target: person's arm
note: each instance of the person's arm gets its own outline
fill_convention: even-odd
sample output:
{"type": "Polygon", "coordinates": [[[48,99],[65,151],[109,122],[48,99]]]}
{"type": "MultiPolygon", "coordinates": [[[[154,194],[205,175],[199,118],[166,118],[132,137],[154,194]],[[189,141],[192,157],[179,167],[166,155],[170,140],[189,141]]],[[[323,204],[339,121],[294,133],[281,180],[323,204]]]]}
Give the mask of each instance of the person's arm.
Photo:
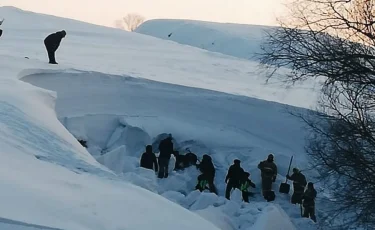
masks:
{"type": "Polygon", "coordinates": [[[228,180],[232,177],[233,171],[233,169],[231,165],[227,173],[227,175],[225,181],[227,184],[228,182],[228,180]]]}
{"type": "Polygon", "coordinates": [[[145,158],[144,160],[144,154],[142,154],[141,157],[140,163],[140,167],[143,167],[144,163],[145,158]]]}
{"type": "Polygon", "coordinates": [[[277,176],[278,172],[277,166],[278,165],[274,164],[275,168],[274,166],[274,172],[275,178],[277,176]]]}
{"type": "Polygon", "coordinates": [[[249,183],[251,187],[256,188],[256,185],[250,180],[249,179],[249,183]]]}
{"type": "Polygon", "coordinates": [[[297,176],[293,173],[291,176],[287,175],[286,178],[293,181],[297,178],[294,177],[297,176]]]}
{"type": "Polygon", "coordinates": [[[155,172],[158,172],[158,164],[157,159],[154,153],[153,156],[154,160],[153,158],[154,164],[155,172]]]}

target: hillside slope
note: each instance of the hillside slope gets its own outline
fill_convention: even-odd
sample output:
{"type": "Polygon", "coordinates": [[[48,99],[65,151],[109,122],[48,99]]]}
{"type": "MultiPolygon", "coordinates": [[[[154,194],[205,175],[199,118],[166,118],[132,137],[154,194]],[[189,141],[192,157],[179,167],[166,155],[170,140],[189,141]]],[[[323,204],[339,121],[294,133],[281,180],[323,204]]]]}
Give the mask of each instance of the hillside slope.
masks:
{"type": "Polygon", "coordinates": [[[147,21],[142,24],[137,28],[136,32],[152,36],[163,39],[174,41],[178,43],[195,47],[236,57],[246,59],[250,59],[257,60],[254,56],[257,53],[261,52],[261,44],[266,32],[269,32],[276,27],[264,26],[227,23],[205,22],[207,21],[168,19],[156,19],[147,21]]]}
{"type": "Polygon", "coordinates": [[[255,192],[259,195],[259,172],[255,165],[271,151],[275,154],[280,170],[277,183],[283,180],[286,173],[289,157],[294,154],[297,161],[293,164],[303,168],[307,165],[304,149],[304,135],[303,124],[288,114],[288,110],[307,111],[266,100],[307,107],[314,104],[313,96],[305,94],[312,88],[284,89],[276,82],[268,86],[262,84],[263,78],[254,70],[256,63],[173,43],[144,35],[91,25],[73,21],[46,15],[35,14],[8,7],[2,7],[0,13],[7,16],[0,48],[0,78],[2,82],[1,97],[2,101],[0,121],[2,126],[1,139],[3,159],[0,186],[8,196],[1,197],[0,217],[25,223],[64,229],[139,229],[152,228],[175,229],[190,229],[193,222],[196,229],[268,229],[272,226],[266,224],[267,220],[274,217],[281,220],[279,227],[283,229],[315,229],[315,225],[309,220],[300,218],[298,208],[290,205],[288,196],[279,195],[275,202],[267,203],[258,195],[248,204],[244,204],[235,190],[231,202],[222,197],[225,185],[222,179],[234,158],[240,158],[245,169],[252,173],[252,179],[258,184],[255,192]],[[158,181],[152,171],[139,168],[139,157],[146,144],[156,145],[158,138],[165,133],[173,133],[177,148],[182,151],[188,146],[201,157],[205,152],[213,157],[217,171],[216,181],[220,196],[193,191],[198,171],[194,167],[181,172],[171,172],[171,178],[158,181]],[[42,40],[47,34],[61,29],[66,29],[68,34],[57,53],[58,66],[48,66],[42,40]],[[89,149],[83,148],[76,139],[88,140],[89,149]],[[22,24],[23,20],[36,22],[27,28],[22,24]],[[45,28],[42,21],[49,21],[45,28]]]}
{"type": "MultiPolygon", "coordinates": [[[[62,20],[56,17],[45,15],[36,16],[30,12],[23,14],[17,9],[3,6],[0,10],[0,15],[7,15],[7,20],[2,26],[4,33],[1,39],[0,54],[12,59],[17,57],[22,58],[27,57],[31,59],[22,68],[73,68],[82,70],[103,72],[113,74],[126,75],[175,84],[184,85],[257,98],[311,109],[316,103],[316,82],[310,82],[287,89],[276,79],[271,81],[266,86],[264,77],[259,72],[258,63],[239,59],[217,53],[207,52],[200,49],[190,47],[136,33],[130,33],[120,30],[87,24],[86,30],[81,22],[76,24],[74,20],[62,20]],[[61,64],[57,67],[36,64],[32,61],[46,62],[47,57],[43,42],[44,38],[49,34],[63,29],[67,30],[67,35],[56,55],[57,61],[61,64]],[[26,26],[24,21],[33,21],[32,25],[26,26]]],[[[12,68],[19,68],[18,63],[14,59],[8,63],[4,62],[0,63],[0,72],[5,74],[12,68]]]]}

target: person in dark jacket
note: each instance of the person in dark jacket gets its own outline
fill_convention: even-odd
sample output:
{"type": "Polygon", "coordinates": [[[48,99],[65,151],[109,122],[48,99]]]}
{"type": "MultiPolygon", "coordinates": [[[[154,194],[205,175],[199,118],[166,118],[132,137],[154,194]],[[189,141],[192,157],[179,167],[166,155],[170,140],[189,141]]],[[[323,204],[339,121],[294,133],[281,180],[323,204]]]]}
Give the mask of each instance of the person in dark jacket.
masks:
{"type": "Polygon", "coordinates": [[[180,154],[179,151],[173,151],[173,155],[174,155],[176,159],[175,164],[174,170],[178,171],[179,170],[183,170],[185,168],[184,161],[185,156],[180,154]]]}
{"type": "Polygon", "coordinates": [[[50,64],[58,64],[55,59],[55,53],[59,47],[62,39],[66,36],[66,31],[62,30],[62,31],[57,32],[49,35],[45,38],[44,43],[47,50],[48,55],[50,64]]]}
{"type": "MultiPolygon", "coordinates": [[[[0,29],[0,38],[2,36],[3,30],[0,29]]],[[[2,23],[3,23],[5,19],[3,19],[0,21],[0,25],[2,25],[2,23]]]]}
{"type": "Polygon", "coordinates": [[[239,188],[240,184],[240,181],[243,175],[244,171],[241,167],[240,164],[240,160],[236,159],[233,164],[234,165],[231,165],[228,171],[225,181],[225,183],[227,183],[225,195],[226,199],[230,200],[230,194],[232,190],[232,189],[239,188]]]}
{"type": "Polygon", "coordinates": [[[250,193],[249,188],[250,186],[254,188],[256,188],[256,185],[251,181],[249,177],[250,177],[250,173],[248,172],[244,172],[241,178],[240,183],[240,189],[242,193],[242,197],[244,202],[248,203],[249,201],[249,197],[250,193]]]}
{"type": "MultiPolygon", "coordinates": [[[[212,162],[212,158],[209,155],[205,154],[202,159],[201,163],[197,165],[198,170],[199,169],[203,176],[207,181],[210,191],[211,192],[217,194],[217,190],[214,184],[215,170],[215,168],[212,162]]],[[[199,182],[199,177],[198,180],[199,182]]]]}
{"type": "Polygon", "coordinates": [[[185,168],[189,167],[193,165],[197,165],[197,159],[198,161],[197,155],[191,152],[187,153],[184,157],[184,166],[185,168]]]}
{"type": "Polygon", "coordinates": [[[160,152],[158,161],[159,165],[159,172],[158,177],[161,178],[167,178],[168,176],[168,169],[169,161],[174,150],[173,148],[172,135],[170,134],[167,138],[161,141],[159,145],[159,150],[160,152]]]}
{"type": "Polygon", "coordinates": [[[307,188],[302,197],[304,210],[303,217],[309,218],[309,217],[315,222],[316,222],[315,209],[315,199],[317,195],[317,191],[314,188],[314,186],[312,182],[309,182],[307,186],[307,188]]]}
{"type": "Polygon", "coordinates": [[[299,169],[295,168],[293,168],[293,173],[291,176],[287,175],[286,178],[293,181],[293,184],[294,192],[291,198],[291,203],[294,204],[302,204],[302,198],[305,188],[307,184],[306,177],[301,173],[299,169]]]}
{"type": "Polygon", "coordinates": [[[277,174],[277,167],[275,163],[274,162],[274,158],[273,154],[269,154],[267,160],[263,161],[258,164],[258,168],[261,170],[262,186],[262,193],[265,199],[268,193],[268,192],[272,191],[272,183],[275,182],[277,174]]]}
{"type": "Polygon", "coordinates": [[[147,145],[146,148],[146,152],[143,153],[141,157],[140,165],[141,167],[153,170],[154,168],[155,172],[158,172],[158,166],[157,159],[155,155],[152,150],[152,146],[151,145],[147,145]]]}

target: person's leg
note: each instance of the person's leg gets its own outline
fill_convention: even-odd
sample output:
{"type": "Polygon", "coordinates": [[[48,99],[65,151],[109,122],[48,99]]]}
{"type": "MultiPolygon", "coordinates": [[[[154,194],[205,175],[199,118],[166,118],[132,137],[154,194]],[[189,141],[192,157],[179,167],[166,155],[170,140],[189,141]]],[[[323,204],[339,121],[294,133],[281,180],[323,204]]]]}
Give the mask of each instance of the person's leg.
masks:
{"type": "Polygon", "coordinates": [[[213,193],[217,194],[217,190],[214,184],[214,177],[210,175],[208,177],[208,183],[210,192],[213,193]]]}
{"type": "Polygon", "coordinates": [[[308,218],[309,218],[309,208],[308,207],[304,207],[303,217],[308,218]]]}
{"type": "Polygon", "coordinates": [[[313,206],[308,208],[310,209],[309,212],[310,218],[315,222],[316,222],[315,209],[315,207],[313,206]]]}
{"type": "Polygon", "coordinates": [[[244,191],[242,191],[242,197],[244,201],[244,202],[249,203],[249,197],[247,196],[249,196],[248,192],[244,191]]]}
{"type": "Polygon", "coordinates": [[[49,62],[51,64],[57,64],[56,60],[55,59],[55,51],[52,50],[48,50],[49,62]]]}
{"type": "Polygon", "coordinates": [[[265,197],[267,193],[268,192],[272,190],[272,178],[268,177],[263,177],[262,180],[262,187],[263,195],[265,198],[266,200],[266,197],[265,197]]]}
{"type": "Polygon", "coordinates": [[[226,199],[230,200],[230,195],[231,191],[233,188],[233,182],[232,184],[231,180],[229,180],[228,185],[227,183],[225,195],[226,199]]]}
{"type": "Polygon", "coordinates": [[[52,64],[57,64],[55,58],[55,50],[53,49],[52,48],[48,43],[44,42],[46,50],[47,50],[48,57],[49,59],[49,63],[52,64]]]}
{"type": "Polygon", "coordinates": [[[165,167],[164,172],[164,178],[168,178],[169,170],[168,172],[169,168],[169,160],[171,159],[165,158],[164,160],[165,162],[164,163],[165,167]]]}
{"type": "Polygon", "coordinates": [[[164,176],[164,172],[165,168],[163,162],[163,158],[159,158],[158,160],[159,170],[158,174],[158,178],[163,178],[164,176]]]}

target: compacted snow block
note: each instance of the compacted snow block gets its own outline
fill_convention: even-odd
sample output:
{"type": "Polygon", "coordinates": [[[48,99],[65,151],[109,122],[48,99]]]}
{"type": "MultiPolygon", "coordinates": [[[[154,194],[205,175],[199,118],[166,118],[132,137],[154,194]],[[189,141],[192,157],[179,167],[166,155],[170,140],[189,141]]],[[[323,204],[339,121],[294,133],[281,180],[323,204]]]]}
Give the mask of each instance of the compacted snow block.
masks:
{"type": "Polygon", "coordinates": [[[214,204],[218,200],[218,196],[216,194],[212,193],[201,193],[201,194],[195,202],[190,208],[190,210],[201,210],[206,208],[214,204]]]}
{"type": "Polygon", "coordinates": [[[267,207],[266,207],[251,229],[252,230],[296,230],[295,226],[293,224],[285,212],[277,205],[271,205],[267,207]]]}
{"type": "Polygon", "coordinates": [[[233,230],[237,229],[235,225],[232,222],[229,216],[228,216],[218,209],[211,206],[205,209],[201,210],[194,211],[205,219],[211,222],[216,225],[219,229],[224,230],[233,230]]]}

